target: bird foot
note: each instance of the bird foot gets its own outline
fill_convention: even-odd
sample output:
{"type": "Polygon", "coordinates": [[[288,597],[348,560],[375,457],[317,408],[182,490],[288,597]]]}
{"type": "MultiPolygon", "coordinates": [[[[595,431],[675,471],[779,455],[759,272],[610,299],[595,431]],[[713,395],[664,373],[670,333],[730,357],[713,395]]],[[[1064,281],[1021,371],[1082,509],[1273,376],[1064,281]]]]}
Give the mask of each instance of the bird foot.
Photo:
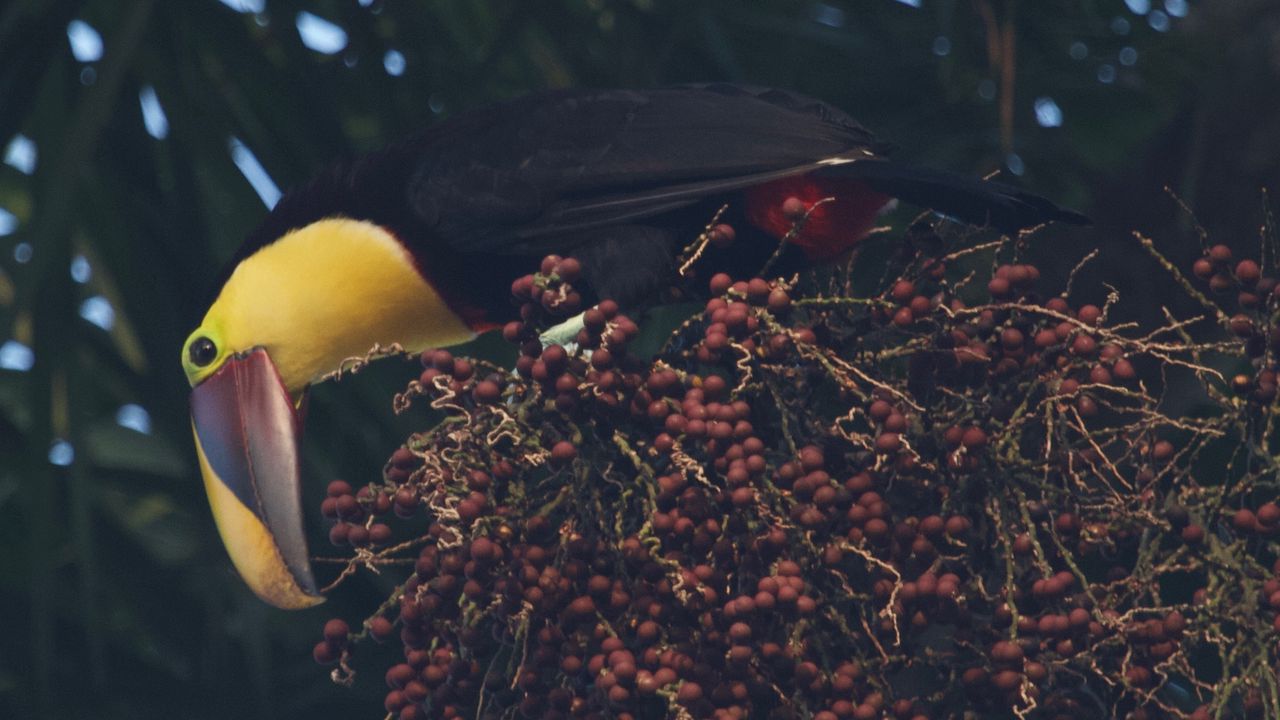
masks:
{"type": "Polygon", "coordinates": [[[551,327],[539,336],[539,340],[544,348],[554,344],[560,345],[570,352],[576,349],[576,338],[578,334],[584,327],[584,313],[580,313],[565,321],[551,327]]]}

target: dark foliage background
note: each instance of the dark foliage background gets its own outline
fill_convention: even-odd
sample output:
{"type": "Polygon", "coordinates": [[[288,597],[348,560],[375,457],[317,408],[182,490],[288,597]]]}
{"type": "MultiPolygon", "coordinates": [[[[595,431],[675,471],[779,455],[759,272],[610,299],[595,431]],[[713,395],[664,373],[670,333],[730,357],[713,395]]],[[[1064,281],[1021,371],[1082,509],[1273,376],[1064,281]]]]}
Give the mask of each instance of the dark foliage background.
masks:
{"type": "MultiPolygon", "coordinates": [[[[251,154],[281,188],[300,181],[334,157],[372,148],[454,111],[537,88],[564,86],[643,86],[712,79],[789,87],[845,107],[916,161],[973,173],[1017,170],[1023,184],[1093,214],[1099,226],[1039,252],[1067,267],[1093,243],[1108,247],[1097,277],[1155,310],[1161,298],[1128,234],[1140,228],[1181,265],[1199,249],[1196,233],[1162,188],[1172,187],[1216,240],[1255,249],[1263,205],[1258,190],[1280,181],[1280,5],[1264,0],[1088,0],[827,0],[433,0],[413,3],[357,0],[8,0],[0,10],[0,326],[0,608],[0,717],[364,717],[379,705],[381,678],[367,675],[351,692],[332,685],[309,656],[323,618],[376,598],[376,579],[349,583],[326,607],[294,615],[272,610],[254,599],[235,577],[210,520],[191,449],[178,347],[199,317],[221,263],[264,212],[263,201],[236,165],[251,154]],[[336,26],[308,35],[311,15],[336,26]],[[146,100],[153,93],[164,116],[163,128],[146,100]],[[335,53],[310,48],[328,38],[335,53]]],[[[312,404],[306,459],[316,493],[328,477],[366,480],[419,417],[392,419],[388,399],[409,371],[392,366],[322,390],[312,404]]]]}

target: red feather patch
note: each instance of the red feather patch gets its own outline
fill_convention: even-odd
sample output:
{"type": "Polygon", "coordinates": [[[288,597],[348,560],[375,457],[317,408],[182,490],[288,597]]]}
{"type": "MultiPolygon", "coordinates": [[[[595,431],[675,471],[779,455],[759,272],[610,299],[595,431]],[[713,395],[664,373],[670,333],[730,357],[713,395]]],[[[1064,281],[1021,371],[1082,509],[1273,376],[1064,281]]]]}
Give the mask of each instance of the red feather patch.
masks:
{"type": "Polygon", "coordinates": [[[802,248],[808,258],[816,261],[827,260],[839,256],[863,238],[874,225],[878,213],[892,198],[877,192],[861,181],[847,178],[830,178],[802,175],[780,179],[750,188],[746,192],[748,218],[753,224],[778,238],[783,237],[792,227],[794,221],[783,212],[783,202],[792,197],[800,199],[807,208],[814,208],[800,233],[792,242],[802,248]],[[825,197],[835,199],[818,205],[825,197]]]}

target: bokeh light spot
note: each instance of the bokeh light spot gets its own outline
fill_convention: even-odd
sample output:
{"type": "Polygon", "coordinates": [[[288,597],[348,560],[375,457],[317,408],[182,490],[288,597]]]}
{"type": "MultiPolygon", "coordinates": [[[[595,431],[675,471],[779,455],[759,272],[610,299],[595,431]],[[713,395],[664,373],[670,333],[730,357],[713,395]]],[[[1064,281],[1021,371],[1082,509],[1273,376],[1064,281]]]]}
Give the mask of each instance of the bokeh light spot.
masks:
{"type": "Polygon", "coordinates": [[[277,185],[249,148],[235,136],[229,139],[229,150],[234,163],[268,208],[273,208],[280,198],[282,194],[277,185]]]}
{"type": "Polygon", "coordinates": [[[1013,175],[1018,176],[1024,175],[1025,170],[1025,164],[1022,158],[1016,153],[1010,153],[1006,158],[1006,166],[1013,175]]]}
{"type": "Polygon", "coordinates": [[[144,124],[147,133],[156,139],[163,139],[167,136],[169,128],[167,117],[159,101],[153,86],[147,85],[140,90],[139,97],[144,124]]]}
{"type": "Polygon", "coordinates": [[[405,72],[406,66],[406,57],[400,52],[393,49],[386,52],[383,59],[384,70],[391,76],[399,77],[405,72]]]}
{"type": "Polygon", "coordinates": [[[4,158],[5,163],[25,174],[31,175],[36,168],[38,155],[36,145],[33,140],[21,134],[16,134],[6,147],[4,158]]]}
{"type": "Polygon", "coordinates": [[[332,55],[338,53],[346,47],[348,39],[347,34],[339,25],[306,11],[297,13],[296,20],[296,25],[303,44],[310,49],[319,53],[332,55]]]}
{"type": "Polygon", "coordinates": [[[265,9],[265,0],[218,0],[224,5],[240,13],[262,13],[265,9]]]}
{"type": "Polygon", "coordinates": [[[0,369],[22,372],[27,372],[33,367],[35,358],[33,352],[30,348],[16,340],[11,339],[4,342],[0,347],[0,369]]]}
{"type": "Polygon", "coordinates": [[[48,454],[48,459],[51,464],[62,467],[70,466],[74,462],[75,456],[75,451],[73,446],[65,440],[59,439],[54,441],[50,447],[48,454]]]}
{"type": "Polygon", "coordinates": [[[108,300],[101,296],[93,296],[84,300],[81,304],[79,311],[81,318],[104,330],[111,331],[115,321],[115,313],[108,300]]]}
{"type": "Polygon", "coordinates": [[[81,20],[75,19],[68,24],[67,35],[73,57],[80,62],[86,63],[95,62],[101,59],[104,51],[104,44],[101,36],[95,28],[81,20]]]}
{"type": "Polygon", "coordinates": [[[1034,102],[1034,109],[1037,122],[1040,126],[1048,128],[1061,127],[1063,120],[1063,114],[1060,108],[1052,98],[1048,97],[1039,97],[1034,102]]]}
{"type": "Polygon", "coordinates": [[[131,403],[120,406],[116,414],[116,421],[118,425],[135,431],[142,434],[150,434],[152,427],[151,417],[144,407],[131,403]]]}
{"type": "Polygon", "coordinates": [[[92,271],[90,264],[86,258],[82,255],[77,254],[71,261],[70,270],[70,275],[75,282],[82,284],[87,283],[91,277],[92,271]]]}

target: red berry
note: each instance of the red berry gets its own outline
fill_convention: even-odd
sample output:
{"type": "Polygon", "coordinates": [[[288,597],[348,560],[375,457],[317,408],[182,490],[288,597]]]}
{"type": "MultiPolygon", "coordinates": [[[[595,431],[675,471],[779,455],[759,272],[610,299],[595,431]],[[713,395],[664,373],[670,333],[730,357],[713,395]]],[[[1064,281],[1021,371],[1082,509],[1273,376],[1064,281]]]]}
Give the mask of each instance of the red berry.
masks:
{"type": "MultiPolygon", "coordinates": [[[[511,289],[512,295],[519,300],[527,300],[531,298],[535,283],[535,281],[532,275],[525,275],[512,282],[511,289]]],[[[424,362],[427,358],[426,353],[423,354],[424,362]]]]}
{"type": "Polygon", "coordinates": [[[339,658],[340,651],[327,642],[321,641],[313,648],[313,658],[318,664],[325,665],[336,663],[339,658]]]}
{"type": "Polygon", "coordinates": [[[767,306],[770,312],[779,313],[789,309],[791,305],[791,299],[788,293],[780,288],[776,288],[771,291],[767,299],[767,306]]]}
{"type": "Polygon", "coordinates": [[[728,291],[733,283],[732,277],[725,273],[717,273],[710,278],[709,287],[711,294],[717,296],[722,295],[728,291]]]}
{"type": "Polygon", "coordinates": [[[1009,641],[999,641],[993,646],[991,654],[992,659],[998,662],[1009,663],[1015,663],[1020,661],[1024,658],[1024,653],[1021,647],[1016,643],[1009,641]]]}
{"type": "Polygon", "coordinates": [[[1116,361],[1112,368],[1112,373],[1115,379],[1122,381],[1122,382],[1132,380],[1136,378],[1136,371],[1131,362],[1125,359],[1121,359],[1116,361]]]}
{"type": "Polygon", "coordinates": [[[1236,530],[1242,532],[1251,532],[1256,530],[1257,524],[1255,513],[1245,507],[1236,511],[1233,516],[1232,523],[1236,530]]]}
{"type": "Polygon", "coordinates": [[[880,434],[875,441],[875,447],[877,452],[886,454],[896,452],[902,447],[901,439],[898,433],[886,432],[880,434]]]}
{"type": "Polygon", "coordinates": [[[361,547],[368,545],[371,538],[371,531],[363,525],[356,524],[348,525],[347,540],[352,546],[361,547]]]}
{"type": "Polygon", "coordinates": [[[349,532],[352,526],[344,522],[338,522],[330,529],[329,534],[330,542],[335,545],[341,546],[347,543],[349,532]]]}
{"type": "Polygon", "coordinates": [[[577,456],[577,449],[570,441],[559,441],[551,448],[551,460],[554,465],[559,466],[565,465],[573,461],[577,456]]]}
{"type": "Polygon", "coordinates": [[[719,248],[725,248],[729,246],[733,243],[736,234],[732,226],[725,224],[717,224],[711,229],[709,237],[711,243],[719,248]]]}
{"type": "Polygon", "coordinates": [[[893,314],[893,323],[899,327],[908,327],[914,323],[915,317],[909,307],[901,307],[893,314]]]}
{"type": "Polygon", "coordinates": [[[575,258],[566,258],[559,263],[555,270],[556,274],[566,283],[574,283],[580,276],[582,268],[580,261],[575,258]]]}
{"type": "Polygon", "coordinates": [[[978,427],[969,427],[964,431],[961,441],[962,445],[971,450],[977,450],[985,447],[988,441],[988,437],[984,430],[978,427]]]}
{"type": "Polygon", "coordinates": [[[1181,534],[1183,541],[1189,545],[1197,545],[1204,541],[1205,536],[1205,532],[1204,528],[1196,524],[1190,524],[1182,529],[1181,534]]]}
{"type": "Polygon", "coordinates": [[[473,391],[473,395],[477,402],[485,404],[490,404],[499,400],[501,396],[501,387],[495,382],[486,379],[477,383],[473,391]]]}
{"type": "Polygon", "coordinates": [[[1096,350],[1097,344],[1095,340],[1090,336],[1085,334],[1081,334],[1076,336],[1072,343],[1071,350],[1073,354],[1081,356],[1091,355],[1096,350]]]}
{"type": "Polygon", "coordinates": [[[484,537],[474,539],[469,547],[470,557],[478,563],[489,563],[501,555],[501,548],[491,540],[484,537]]]}
{"type": "Polygon", "coordinates": [[[958,515],[953,515],[946,520],[946,533],[953,537],[959,537],[967,533],[971,526],[971,521],[966,517],[958,515]]]}
{"type": "Polygon", "coordinates": [[[1260,267],[1256,261],[1249,259],[1244,259],[1237,264],[1235,271],[1236,278],[1243,284],[1251,286],[1256,283],[1261,277],[1261,271],[1260,267]]]}
{"type": "Polygon", "coordinates": [[[596,607],[593,599],[589,596],[580,596],[572,601],[569,606],[569,611],[573,616],[583,617],[591,615],[595,613],[596,607]]]}
{"type": "Polygon", "coordinates": [[[1193,263],[1192,270],[1193,274],[1198,278],[1202,280],[1208,280],[1214,275],[1214,267],[1212,261],[1207,258],[1199,258],[1193,263]]]}
{"type": "Polygon", "coordinates": [[[414,668],[408,664],[403,663],[391,666],[385,673],[385,681],[388,687],[394,689],[403,689],[407,684],[415,679],[416,675],[414,668]]]}
{"type": "Polygon", "coordinates": [[[584,326],[589,332],[597,333],[603,330],[608,320],[605,314],[599,307],[591,308],[584,312],[583,317],[584,326]]]}
{"type": "Polygon", "coordinates": [[[784,200],[781,210],[786,217],[794,222],[803,219],[807,211],[807,207],[804,201],[796,197],[789,197],[784,200]]]}
{"type": "Polygon", "coordinates": [[[1022,674],[1013,670],[1004,670],[997,673],[993,679],[993,684],[999,689],[1005,691],[1010,691],[1014,690],[1020,686],[1023,678],[1022,674]]]}
{"type": "Polygon", "coordinates": [[[1280,522],[1280,506],[1273,502],[1267,502],[1258,507],[1256,514],[1258,524],[1265,526],[1274,526],[1280,522]]]}
{"type": "Polygon", "coordinates": [[[385,696],[384,703],[384,707],[389,713],[398,715],[406,706],[408,701],[400,690],[392,690],[385,696]]]}
{"type": "Polygon", "coordinates": [[[390,639],[394,631],[394,626],[391,620],[382,616],[378,616],[369,621],[368,627],[371,635],[379,642],[385,642],[390,639]]]}

